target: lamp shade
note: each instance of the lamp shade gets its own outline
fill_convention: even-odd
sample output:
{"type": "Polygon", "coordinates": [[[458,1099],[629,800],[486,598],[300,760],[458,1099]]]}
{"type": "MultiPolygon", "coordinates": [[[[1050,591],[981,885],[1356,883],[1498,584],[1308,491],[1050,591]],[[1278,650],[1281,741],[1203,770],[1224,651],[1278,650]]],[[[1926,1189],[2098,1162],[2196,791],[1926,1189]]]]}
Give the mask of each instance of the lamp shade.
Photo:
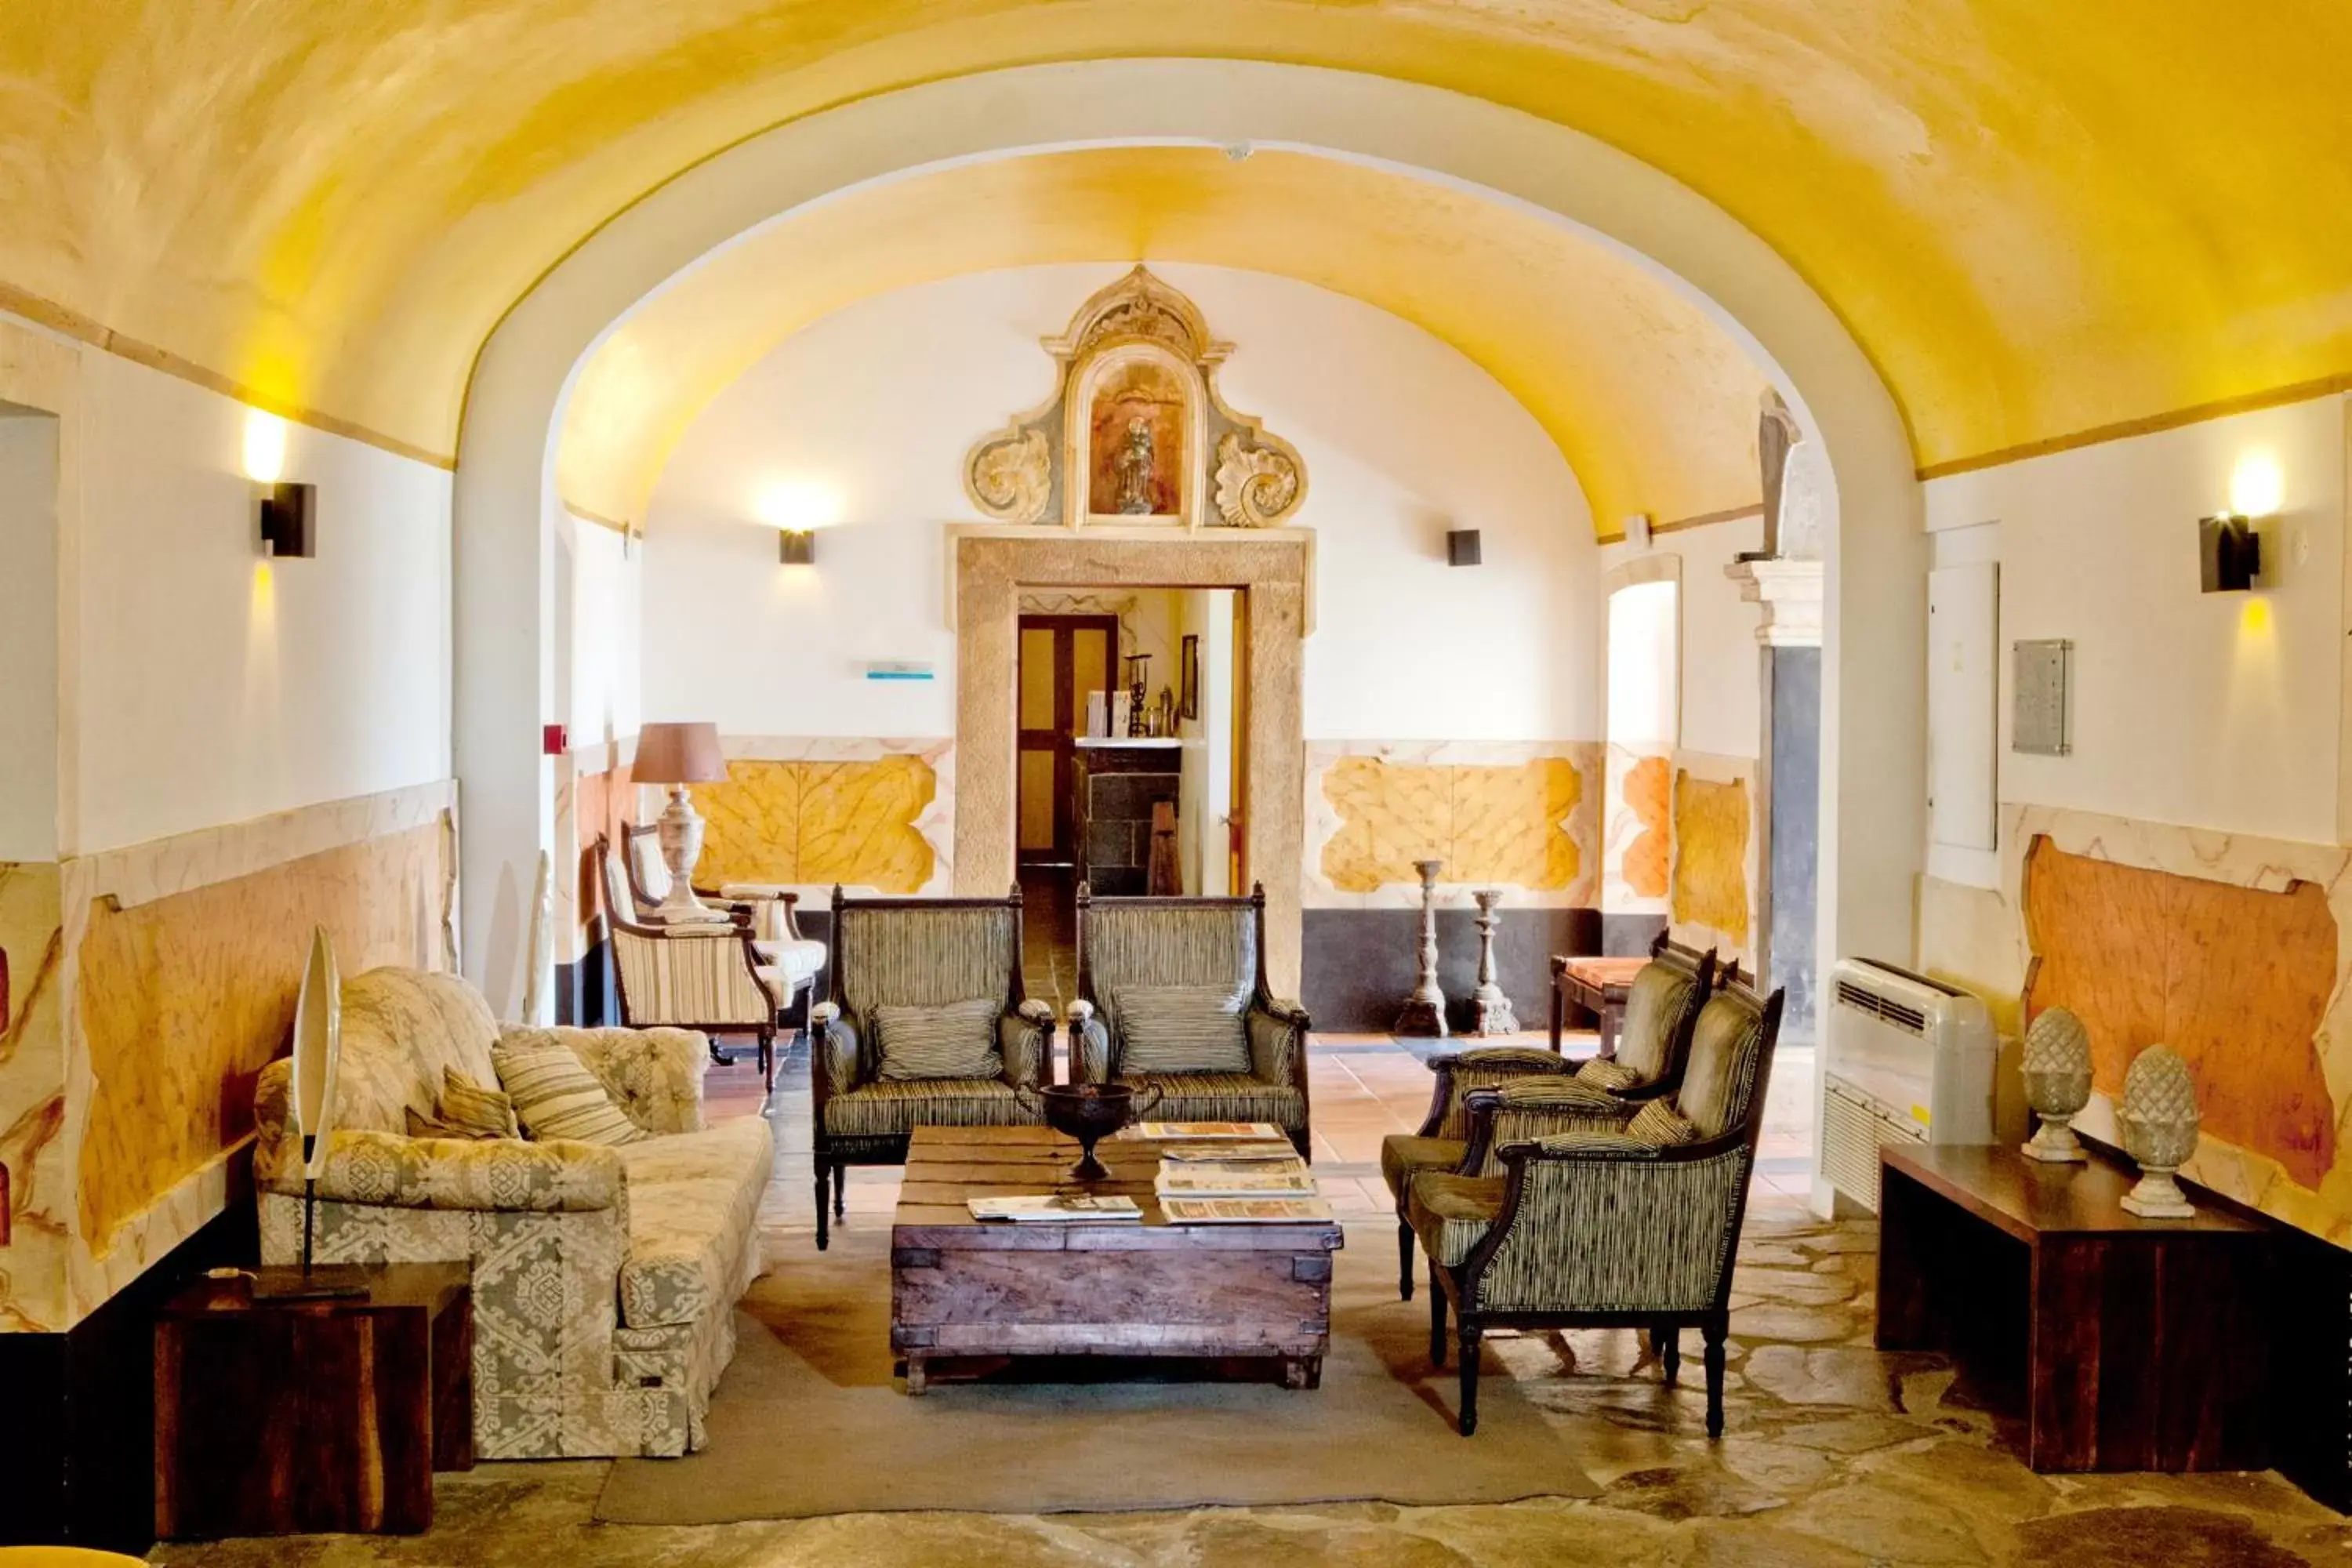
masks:
{"type": "Polygon", "coordinates": [[[635,783],[663,784],[721,782],[728,777],[716,724],[706,722],[661,722],[644,724],[638,737],[632,778],[635,783]]]}

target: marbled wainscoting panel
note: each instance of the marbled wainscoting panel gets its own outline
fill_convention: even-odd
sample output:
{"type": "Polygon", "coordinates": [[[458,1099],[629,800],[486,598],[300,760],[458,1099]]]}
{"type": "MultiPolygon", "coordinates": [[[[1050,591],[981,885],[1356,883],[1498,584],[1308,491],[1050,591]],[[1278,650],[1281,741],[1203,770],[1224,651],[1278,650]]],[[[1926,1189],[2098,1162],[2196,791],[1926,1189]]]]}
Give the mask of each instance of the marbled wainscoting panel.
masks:
{"type": "Polygon", "coordinates": [[[1591,908],[1599,888],[1601,748],[1592,742],[1311,742],[1307,760],[1306,903],[1315,908],[1381,908],[1415,906],[1421,896],[1415,860],[1435,858],[1444,862],[1440,885],[1450,900],[1475,888],[1502,887],[1516,903],[1591,908]]]}
{"type": "Polygon", "coordinates": [[[67,1287],[71,1234],[71,1170],[64,1138],[67,1069],[63,1022],[61,877],[59,866],[48,863],[0,863],[0,1332],[61,1330],[69,1321],[67,1287]]]}
{"type": "Polygon", "coordinates": [[[953,820],[952,745],[950,742],[734,737],[726,740],[730,780],[697,787],[694,799],[708,826],[696,880],[702,885],[749,882],[784,884],[820,898],[836,882],[857,890],[892,895],[944,894],[951,885],[953,820]]]}
{"type": "Polygon", "coordinates": [[[1754,761],[1679,751],[1674,756],[1673,832],[1670,918],[1678,940],[1696,945],[1713,945],[1753,969],[1753,913],[1759,835],[1754,830],[1754,761]]]}
{"type": "Polygon", "coordinates": [[[238,1146],[250,1133],[252,1083],[262,1067],[284,1049],[313,927],[327,929],[346,975],[385,963],[415,964],[439,949],[454,847],[446,822],[436,822],[300,856],[271,867],[131,905],[103,895],[91,899],[75,956],[78,1036],[86,1053],[89,1087],[77,1157],[79,1232],[93,1255],[109,1253],[119,1227],[238,1146]]]}
{"type": "Polygon", "coordinates": [[[618,847],[622,842],[622,828],[634,819],[636,791],[631,784],[631,761],[622,760],[620,745],[601,745],[564,759],[570,769],[568,786],[559,768],[556,843],[572,846],[570,874],[556,879],[556,963],[576,963],[586,952],[590,940],[589,930],[603,904],[594,850],[601,837],[618,847]]]}
{"type": "Polygon", "coordinates": [[[1602,879],[1601,907],[1610,913],[1654,915],[1667,913],[1673,838],[1673,766],[1665,749],[1611,744],[1606,748],[1607,792],[1603,814],[1602,879]]]}
{"type": "Polygon", "coordinates": [[[2352,849],[2180,827],[2014,803],[2003,807],[2000,839],[2006,906],[2016,913],[2019,945],[2028,952],[2027,1012],[2062,1003],[2083,1014],[2095,1039],[2095,1092],[2080,1123],[2091,1134],[2114,1141],[2113,1100],[2132,1054],[2158,1040],[2182,1051],[2197,1079],[2204,1136],[2184,1175],[2339,1244],[2352,1244],[2352,1163],[2343,1159],[2352,1085],[2352,849]]]}

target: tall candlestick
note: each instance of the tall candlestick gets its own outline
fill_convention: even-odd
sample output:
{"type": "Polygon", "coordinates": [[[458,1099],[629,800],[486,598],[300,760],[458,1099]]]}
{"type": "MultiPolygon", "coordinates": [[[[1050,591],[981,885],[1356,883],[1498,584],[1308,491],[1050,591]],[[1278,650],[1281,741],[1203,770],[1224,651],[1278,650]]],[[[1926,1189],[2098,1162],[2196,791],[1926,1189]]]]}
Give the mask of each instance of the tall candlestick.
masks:
{"type": "Polygon", "coordinates": [[[1438,980],[1438,946],[1436,930],[1436,885],[1444,863],[1434,858],[1413,862],[1423,882],[1419,954],[1419,974],[1414,987],[1403,1004],[1393,1032],[1402,1036],[1445,1037],[1449,1032],[1445,1017],[1445,999],[1438,980]]]}
{"type": "Polygon", "coordinates": [[[1478,909],[1476,922],[1480,934],[1480,953],[1476,986],[1472,998],[1472,1034],[1483,1036],[1517,1033],[1518,1025],[1511,1001],[1498,984],[1494,944],[1495,932],[1499,921],[1498,907],[1503,893],[1498,889],[1481,889],[1473,894],[1478,909]]]}

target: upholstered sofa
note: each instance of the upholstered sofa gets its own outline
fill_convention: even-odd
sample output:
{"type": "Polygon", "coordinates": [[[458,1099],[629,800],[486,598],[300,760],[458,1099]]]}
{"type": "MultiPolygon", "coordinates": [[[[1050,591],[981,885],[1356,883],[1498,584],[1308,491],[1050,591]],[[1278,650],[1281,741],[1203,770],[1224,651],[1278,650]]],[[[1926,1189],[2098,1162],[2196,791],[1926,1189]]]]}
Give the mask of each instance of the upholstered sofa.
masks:
{"type": "MultiPolygon", "coordinates": [[[[481,994],[457,977],[384,967],[351,978],[341,988],[342,1028],[335,1127],[317,1202],[316,1256],[323,1262],[465,1260],[473,1264],[475,1444],[483,1459],[684,1454],[703,1445],[709,1394],[735,1349],[731,1309],[763,1264],[755,1213],[772,1163],[771,1131],[757,1116],[704,1128],[700,1110],[707,1042],[688,1030],[539,1029],[497,1024],[481,994]],[[492,1047],[554,1043],[575,1052],[630,1121],[657,1136],[619,1145],[408,1136],[408,1111],[434,1116],[446,1069],[495,1085],[492,1047]]],[[[289,1063],[266,1068],[257,1087],[256,1178],[264,1261],[299,1261],[304,1212],[299,1144],[289,1128],[289,1063]]]]}

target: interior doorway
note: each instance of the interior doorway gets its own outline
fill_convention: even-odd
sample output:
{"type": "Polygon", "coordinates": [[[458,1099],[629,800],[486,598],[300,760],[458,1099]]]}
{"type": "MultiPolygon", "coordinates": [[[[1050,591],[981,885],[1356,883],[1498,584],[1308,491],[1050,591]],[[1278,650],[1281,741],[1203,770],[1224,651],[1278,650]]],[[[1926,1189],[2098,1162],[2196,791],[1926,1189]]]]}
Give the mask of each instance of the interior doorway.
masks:
{"type": "Polygon", "coordinates": [[[1024,870],[1074,868],[1077,855],[1074,783],[1078,739],[1087,733],[1089,707],[1105,702],[1120,663],[1120,626],[1116,614],[1023,614],[1020,618],[1017,675],[1019,863],[1024,870]]]}

